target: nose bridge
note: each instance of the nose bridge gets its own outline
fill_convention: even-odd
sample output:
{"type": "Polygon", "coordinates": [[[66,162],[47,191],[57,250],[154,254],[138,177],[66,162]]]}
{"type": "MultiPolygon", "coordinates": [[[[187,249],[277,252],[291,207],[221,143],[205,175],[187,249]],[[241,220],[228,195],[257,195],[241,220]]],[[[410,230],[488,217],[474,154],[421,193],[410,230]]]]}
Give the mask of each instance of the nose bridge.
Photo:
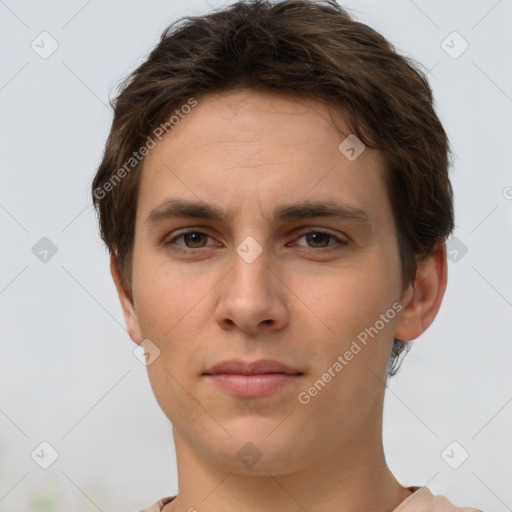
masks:
{"type": "Polygon", "coordinates": [[[231,263],[232,267],[223,281],[216,313],[217,320],[223,327],[237,325],[240,329],[252,332],[264,325],[282,326],[286,321],[288,313],[280,285],[280,280],[274,275],[275,271],[270,270],[272,263],[272,256],[271,251],[263,246],[253,236],[246,236],[234,249],[231,263]]]}
{"type": "Polygon", "coordinates": [[[267,267],[270,263],[271,255],[267,240],[264,235],[267,225],[264,213],[265,209],[264,205],[261,200],[261,191],[253,193],[252,197],[244,197],[237,214],[238,226],[235,227],[235,254],[233,254],[233,264],[232,279],[240,280],[249,282],[254,279],[261,285],[265,285],[265,279],[268,279],[267,272],[269,272],[267,267]]]}
{"type": "Polygon", "coordinates": [[[269,294],[273,295],[272,288],[274,285],[271,278],[272,274],[268,268],[271,262],[271,255],[269,249],[264,247],[252,236],[247,236],[236,246],[233,258],[233,268],[230,279],[230,291],[243,300],[251,299],[253,303],[258,300],[268,300],[269,294]]]}

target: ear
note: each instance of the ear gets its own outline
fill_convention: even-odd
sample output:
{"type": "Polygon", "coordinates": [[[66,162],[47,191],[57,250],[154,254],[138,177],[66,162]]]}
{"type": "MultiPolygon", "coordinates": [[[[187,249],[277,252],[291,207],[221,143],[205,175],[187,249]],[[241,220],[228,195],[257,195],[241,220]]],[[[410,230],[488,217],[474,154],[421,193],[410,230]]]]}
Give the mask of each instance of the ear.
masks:
{"type": "Polygon", "coordinates": [[[402,302],[403,308],[395,325],[395,338],[405,341],[409,341],[417,338],[431,325],[439,310],[447,286],[447,258],[445,242],[441,242],[436,247],[433,252],[418,265],[415,279],[405,292],[402,302]]]}
{"type": "Polygon", "coordinates": [[[138,318],[131,300],[124,289],[122,283],[120,270],[116,259],[114,255],[110,255],[110,269],[117,291],[123,312],[124,318],[130,338],[137,344],[141,344],[143,338],[138,318]]]}

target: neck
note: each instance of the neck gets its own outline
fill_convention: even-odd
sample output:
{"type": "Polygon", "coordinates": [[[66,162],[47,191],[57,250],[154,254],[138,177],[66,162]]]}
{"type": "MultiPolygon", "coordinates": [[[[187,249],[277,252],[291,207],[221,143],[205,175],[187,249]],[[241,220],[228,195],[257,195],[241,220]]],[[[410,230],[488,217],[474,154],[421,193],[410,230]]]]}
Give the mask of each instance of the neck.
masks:
{"type": "Polygon", "coordinates": [[[294,461],[294,471],[278,475],[269,470],[260,475],[240,474],[235,468],[221,467],[219,463],[198,453],[181,433],[173,428],[178,468],[179,493],[176,499],[164,508],[165,512],[181,512],[197,510],[203,512],[212,512],[220,510],[224,512],[267,512],[272,509],[287,512],[330,512],[337,510],[391,512],[410,495],[411,491],[401,486],[392,474],[386,463],[382,443],[382,413],[379,418],[370,419],[367,424],[373,426],[369,432],[360,432],[357,438],[341,442],[326,453],[312,453],[304,464],[294,461]]]}

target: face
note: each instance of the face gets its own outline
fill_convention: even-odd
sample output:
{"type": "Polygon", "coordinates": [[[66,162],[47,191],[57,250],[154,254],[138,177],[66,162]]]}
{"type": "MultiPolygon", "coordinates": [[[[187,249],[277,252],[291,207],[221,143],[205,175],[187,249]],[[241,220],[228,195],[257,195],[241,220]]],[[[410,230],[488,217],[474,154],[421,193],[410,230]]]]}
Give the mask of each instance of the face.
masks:
{"type": "Polygon", "coordinates": [[[131,338],[138,343],[147,338],[161,352],[148,367],[149,378],[158,403],[172,423],[175,436],[204,459],[237,473],[279,474],[329,456],[333,451],[364,447],[381,435],[380,416],[388,361],[400,313],[401,283],[399,254],[393,216],[384,185],[384,162],[381,153],[367,148],[356,158],[338,148],[349,132],[340,133],[324,105],[318,102],[245,89],[198,97],[198,104],[146,157],[141,177],[137,208],[132,272],[133,302],[125,312],[131,338]],[[294,375],[278,372],[264,377],[209,374],[213,365],[233,359],[249,362],[264,359],[286,364],[294,375]],[[264,455],[251,470],[242,459],[245,452],[264,455]],[[196,203],[196,207],[184,208],[183,202],[196,203]],[[180,210],[172,200],[182,201],[180,210]]]}

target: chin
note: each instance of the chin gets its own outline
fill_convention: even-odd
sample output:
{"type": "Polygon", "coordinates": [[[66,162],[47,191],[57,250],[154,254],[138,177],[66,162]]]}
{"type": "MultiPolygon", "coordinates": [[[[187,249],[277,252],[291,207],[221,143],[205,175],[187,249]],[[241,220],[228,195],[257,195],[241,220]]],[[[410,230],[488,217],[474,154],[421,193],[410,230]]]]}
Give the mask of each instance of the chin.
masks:
{"type": "Polygon", "coordinates": [[[236,430],[231,424],[226,424],[226,430],[231,433],[233,437],[222,436],[222,440],[217,438],[218,443],[207,447],[212,459],[217,466],[226,471],[241,475],[264,476],[289,474],[291,467],[296,468],[302,465],[301,460],[308,460],[307,449],[303,441],[299,442],[300,432],[293,433],[283,425],[270,420],[258,421],[252,418],[246,418],[245,429],[239,420],[236,430]]]}

